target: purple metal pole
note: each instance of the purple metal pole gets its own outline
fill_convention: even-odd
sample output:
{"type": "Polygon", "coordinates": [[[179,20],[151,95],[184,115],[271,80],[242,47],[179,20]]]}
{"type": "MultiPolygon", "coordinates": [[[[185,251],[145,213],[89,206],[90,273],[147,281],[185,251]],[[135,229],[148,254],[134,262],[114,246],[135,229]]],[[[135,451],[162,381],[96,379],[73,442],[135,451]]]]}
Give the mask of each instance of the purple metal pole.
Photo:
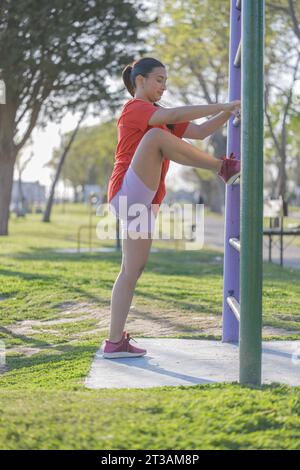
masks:
{"type": "MultiPolygon", "coordinates": [[[[239,287],[240,273],[239,252],[234,249],[229,243],[230,238],[240,238],[240,184],[226,186],[225,199],[225,227],[224,250],[224,278],[223,301],[223,329],[222,342],[237,342],[239,338],[239,323],[235,316],[232,312],[227,303],[227,296],[234,296],[239,302],[240,298],[240,285],[239,287]]],[[[229,101],[241,98],[241,68],[234,67],[234,61],[239,45],[241,37],[241,13],[236,7],[236,0],[231,0],[230,15],[230,42],[229,65],[229,101]]],[[[232,116],[228,122],[227,143],[227,157],[232,153],[240,157],[240,127],[233,127],[234,116],[232,116]]]]}

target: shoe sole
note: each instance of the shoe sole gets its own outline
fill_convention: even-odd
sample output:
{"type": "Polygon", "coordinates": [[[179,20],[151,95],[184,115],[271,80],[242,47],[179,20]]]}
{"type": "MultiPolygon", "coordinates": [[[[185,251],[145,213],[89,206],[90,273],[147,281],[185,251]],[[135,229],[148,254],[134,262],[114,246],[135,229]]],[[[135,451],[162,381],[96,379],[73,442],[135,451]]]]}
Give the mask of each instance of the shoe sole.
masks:
{"type": "Polygon", "coordinates": [[[233,176],[229,178],[229,180],[225,183],[228,185],[230,185],[234,183],[240,176],[240,172],[233,175],[233,176]]]}
{"type": "Polygon", "coordinates": [[[126,352],[110,353],[103,353],[103,358],[107,358],[112,359],[116,358],[133,357],[140,357],[145,355],[146,353],[146,351],[142,353],[130,353],[126,352]]]}

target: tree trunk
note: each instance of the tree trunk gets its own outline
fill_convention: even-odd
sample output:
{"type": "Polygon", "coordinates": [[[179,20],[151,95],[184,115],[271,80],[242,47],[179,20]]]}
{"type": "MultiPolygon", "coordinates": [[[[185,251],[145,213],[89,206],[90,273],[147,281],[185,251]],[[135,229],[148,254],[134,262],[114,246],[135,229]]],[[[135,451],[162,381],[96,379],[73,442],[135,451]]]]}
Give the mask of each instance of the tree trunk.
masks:
{"type": "Polygon", "coordinates": [[[6,151],[5,155],[0,152],[0,236],[8,236],[8,227],[10,208],[11,197],[13,181],[14,165],[15,165],[16,155],[14,151],[12,150],[9,155],[6,151]]]}
{"type": "Polygon", "coordinates": [[[84,183],[85,184],[81,184],[80,200],[78,201],[81,203],[83,203],[85,199],[85,188],[86,184],[84,183]]]}
{"type": "MultiPolygon", "coordinates": [[[[13,179],[14,169],[17,153],[14,143],[14,128],[15,108],[9,104],[6,104],[5,106],[1,106],[0,111],[0,236],[8,236],[8,227],[10,211],[10,207],[13,179]]],[[[6,101],[9,103],[9,95],[6,101]]]]}
{"type": "Polygon", "coordinates": [[[73,185],[73,189],[74,193],[73,200],[74,203],[78,203],[78,190],[76,185],[73,185]]]}
{"type": "Polygon", "coordinates": [[[287,183],[286,164],[286,156],[285,151],[282,160],[282,171],[280,185],[279,193],[282,197],[282,198],[285,202],[287,198],[287,183]]]}
{"type": "Polygon", "coordinates": [[[81,123],[85,116],[87,109],[88,108],[85,108],[70,139],[61,156],[58,165],[55,177],[52,184],[50,194],[48,199],[47,204],[42,221],[45,222],[50,222],[50,219],[53,202],[55,190],[56,185],[59,179],[64,162],[73,142],[76,136],[79,129],[81,123]]]}
{"type": "Polygon", "coordinates": [[[286,155],[284,151],[282,151],[280,155],[280,162],[278,168],[279,170],[277,182],[277,197],[281,196],[284,201],[286,200],[286,178],[287,180],[286,173],[286,155]]]}
{"type": "Polygon", "coordinates": [[[22,174],[21,170],[19,170],[18,187],[18,193],[17,212],[17,216],[24,216],[26,212],[25,207],[24,200],[25,200],[23,192],[22,183],[22,174]]]}
{"type": "Polygon", "coordinates": [[[297,155],[296,158],[297,163],[296,168],[296,177],[295,179],[297,188],[298,187],[300,187],[300,155],[297,155]]]}

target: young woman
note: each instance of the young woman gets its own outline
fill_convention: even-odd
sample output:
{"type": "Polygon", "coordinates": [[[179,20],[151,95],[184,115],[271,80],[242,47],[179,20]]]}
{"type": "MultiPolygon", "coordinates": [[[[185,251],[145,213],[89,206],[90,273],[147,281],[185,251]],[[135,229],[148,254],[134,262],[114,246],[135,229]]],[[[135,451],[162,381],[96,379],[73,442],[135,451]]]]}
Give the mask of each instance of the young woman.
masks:
{"type": "Polygon", "coordinates": [[[111,209],[120,219],[123,227],[122,246],[123,257],[120,272],[113,286],[111,301],[111,313],[110,336],[103,344],[103,358],[135,357],[146,355],[146,350],[135,347],[129,342],[132,338],[124,329],[137,281],[146,265],[152,242],[155,219],[159,207],[165,195],[165,177],[171,160],[184,165],[208,169],[214,172],[227,184],[232,184],[240,175],[240,161],[233,158],[222,157],[218,159],[188,143],[180,138],[202,139],[209,135],[226,122],[240,107],[240,101],[223,104],[184,106],[171,108],[163,108],[156,104],[166,89],[167,73],[165,66],[154,58],[142,58],[123,70],[122,76],[125,86],[133,98],[126,103],[118,120],[118,143],[116,151],[114,169],[108,185],[108,200],[111,209]],[[208,122],[198,125],[189,121],[223,111],[210,125],[208,122]],[[135,224],[141,217],[137,216],[135,211],[130,211],[131,206],[138,203],[143,205],[140,214],[147,223],[135,224]]]}

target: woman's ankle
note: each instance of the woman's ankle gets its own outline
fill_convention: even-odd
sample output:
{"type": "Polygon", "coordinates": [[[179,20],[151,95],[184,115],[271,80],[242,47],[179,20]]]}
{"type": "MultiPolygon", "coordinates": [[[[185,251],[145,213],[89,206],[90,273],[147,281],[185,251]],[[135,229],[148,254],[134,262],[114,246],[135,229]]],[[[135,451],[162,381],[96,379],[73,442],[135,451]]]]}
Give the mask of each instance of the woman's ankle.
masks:
{"type": "Polygon", "coordinates": [[[218,173],[219,173],[220,169],[221,170],[223,163],[224,162],[220,159],[217,159],[217,161],[215,167],[215,172],[218,173]]]}
{"type": "Polygon", "coordinates": [[[108,342],[116,343],[114,344],[121,342],[123,338],[124,335],[122,334],[121,338],[120,336],[114,336],[110,335],[108,340],[110,341],[108,342]]]}
{"type": "Polygon", "coordinates": [[[116,344],[120,342],[121,342],[122,338],[118,340],[114,339],[116,338],[110,339],[110,337],[108,341],[112,343],[116,344]]]}

